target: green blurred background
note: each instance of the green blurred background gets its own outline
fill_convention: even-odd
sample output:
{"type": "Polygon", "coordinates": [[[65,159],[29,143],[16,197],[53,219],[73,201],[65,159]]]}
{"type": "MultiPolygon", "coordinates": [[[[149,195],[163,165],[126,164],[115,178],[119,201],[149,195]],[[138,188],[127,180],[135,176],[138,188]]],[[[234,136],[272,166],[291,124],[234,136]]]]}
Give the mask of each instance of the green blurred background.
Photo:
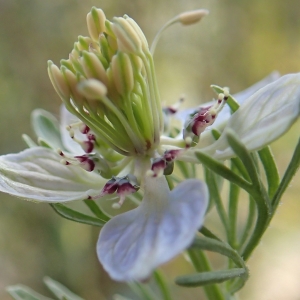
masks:
{"type": "MultiPolygon", "coordinates": [[[[36,108],[44,108],[58,116],[60,101],[49,81],[45,64],[49,58],[58,64],[61,58],[66,58],[78,35],[87,35],[85,18],[92,5],[103,8],[108,18],[128,14],[138,22],[150,41],[165,22],[180,12],[198,8],[208,8],[211,14],[199,24],[188,27],[176,25],[166,31],[159,43],[155,55],[157,74],[162,100],[171,103],[177,100],[182,94],[186,95],[186,107],[208,101],[214,96],[208,85],[213,84],[230,87],[233,93],[242,90],[277,69],[283,74],[300,71],[300,11],[299,0],[218,0],[151,0],[112,0],[108,1],[76,0],[0,0],[0,154],[17,152],[26,147],[20,138],[22,133],[32,134],[29,121],[31,111],[36,108]]],[[[113,293],[128,293],[126,285],[113,283],[102,270],[96,258],[95,247],[99,231],[98,229],[65,220],[56,215],[48,205],[30,203],[1,194],[0,207],[0,299],[10,299],[5,290],[5,286],[22,283],[50,296],[42,283],[42,278],[47,275],[61,282],[86,299],[112,299],[113,293]]],[[[239,295],[242,300],[258,299],[287,300],[300,299],[300,212],[298,174],[284,197],[283,203],[262,242],[249,262],[252,277],[239,295]]],[[[286,136],[273,145],[282,175],[299,135],[299,122],[286,136]]],[[[180,257],[163,267],[171,283],[177,273],[193,272],[180,257]]],[[[172,290],[178,299],[202,299],[201,289],[183,289],[172,284],[172,290]]]]}

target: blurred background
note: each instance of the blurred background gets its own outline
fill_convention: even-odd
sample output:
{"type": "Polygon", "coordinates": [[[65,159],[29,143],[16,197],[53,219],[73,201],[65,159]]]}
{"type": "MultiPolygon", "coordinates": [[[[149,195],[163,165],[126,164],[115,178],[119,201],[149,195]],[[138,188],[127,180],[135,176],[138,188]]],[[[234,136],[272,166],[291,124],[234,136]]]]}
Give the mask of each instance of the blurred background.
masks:
{"type": "MultiPolygon", "coordinates": [[[[169,19],[183,11],[199,8],[208,8],[211,14],[200,23],[189,27],[183,27],[178,24],[168,29],[160,40],[155,54],[158,82],[163,102],[172,103],[185,94],[187,107],[208,101],[214,96],[209,86],[213,84],[230,87],[233,93],[244,89],[275,70],[283,74],[300,71],[300,13],[299,0],[218,0],[125,0],[96,1],[90,0],[53,0],[49,1],[29,0],[0,0],[0,154],[18,152],[26,147],[20,138],[23,133],[33,136],[30,124],[30,112],[36,108],[43,108],[58,116],[60,101],[49,81],[46,69],[48,58],[58,64],[61,58],[67,58],[78,35],[87,35],[85,18],[92,5],[102,8],[108,18],[128,14],[138,22],[150,42],[159,28],[169,19]]],[[[111,299],[114,293],[130,294],[126,285],[113,283],[104,273],[96,258],[95,249],[99,229],[65,220],[56,215],[48,205],[31,203],[0,194],[0,299],[11,299],[4,290],[6,286],[21,283],[29,286],[41,293],[50,296],[41,280],[46,275],[61,282],[86,299],[111,299]]],[[[300,299],[300,198],[299,173],[285,195],[271,226],[249,262],[251,277],[239,295],[241,300],[300,299]]],[[[171,284],[175,275],[193,272],[180,256],[163,267],[169,280],[176,299],[202,299],[201,289],[184,289],[171,284]]],[[[273,145],[282,175],[299,136],[299,122],[291,129],[289,133],[273,145]]]]}

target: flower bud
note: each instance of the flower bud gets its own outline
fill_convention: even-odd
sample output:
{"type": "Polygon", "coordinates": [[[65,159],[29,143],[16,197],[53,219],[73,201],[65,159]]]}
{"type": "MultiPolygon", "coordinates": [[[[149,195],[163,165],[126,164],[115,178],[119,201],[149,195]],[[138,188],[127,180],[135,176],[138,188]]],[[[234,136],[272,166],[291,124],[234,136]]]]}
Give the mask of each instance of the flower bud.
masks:
{"type": "Polygon", "coordinates": [[[112,65],[113,79],[115,83],[116,87],[118,91],[121,95],[126,94],[131,92],[134,86],[134,82],[133,71],[131,63],[129,56],[125,53],[121,52],[117,53],[112,59],[112,65]]]}
{"type": "Polygon", "coordinates": [[[106,85],[108,84],[108,80],[105,69],[104,68],[101,62],[97,56],[96,55],[96,54],[85,51],[83,51],[82,58],[83,56],[82,66],[87,78],[94,78],[99,80],[105,84],[106,85]]]}
{"type": "Polygon", "coordinates": [[[142,42],[138,34],[128,22],[126,19],[120,17],[116,18],[117,17],[113,18],[113,24],[112,28],[117,38],[118,46],[119,50],[128,53],[136,53],[140,52],[142,46],[142,42]]]}
{"type": "Polygon", "coordinates": [[[88,13],[87,18],[87,25],[89,33],[89,34],[94,41],[98,41],[99,35],[103,32],[105,32],[105,23],[106,17],[104,13],[101,9],[97,9],[96,7],[93,7],[90,13],[88,13]]]}
{"type": "Polygon", "coordinates": [[[90,46],[91,43],[92,45],[92,39],[88,37],[80,36],[78,36],[78,41],[77,46],[79,51],[83,51],[84,50],[88,51],[90,46]]]}
{"type": "Polygon", "coordinates": [[[69,99],[70,97],[70,91],[64,79],[63,75],[59,69],[52,61],[48,61],[48,73],[52,84],[56,91],[62,99],[69,99]]]}
{"type": "Polygon", "coordinates": [[[74,102],[78,103],[78,104],[83,102],[83,97],[78,93],[77,88],[78,80],[75,74],[63,66],[62,65],[61,70],[62,72],[71,92],[71,96],[74,101],[74,102]]]}
{"type": "Polygon", "coordinates": [[[205,9],[197,9],[199,10],[195,10],[182,13],[178,16],[181,23],[181,24],[186,25],[190,25],[198,22],[205,16],[209,14],[209,11],[205,9]]]}
{"type": "Polygon", "coordinates": [[[107,90],[106,86],[101,82],[99,80],[93,79],[87,79],[89,80],[84,80],[80,82],[77,86],[78,91],[85,97],[88,99],[95,100],[103,97],[106,96],[107,90]]]}
{"type": "Polygon", "coordinates": [[[144,52],[148,51],[148,43],[146,38],[143,32],[139,26],[133,19],[126,15],[124,17],[126,20],[132,27],[135,31],[137,35],[138,35],[140,40],[142,44],[142,48],[144,52]]]}

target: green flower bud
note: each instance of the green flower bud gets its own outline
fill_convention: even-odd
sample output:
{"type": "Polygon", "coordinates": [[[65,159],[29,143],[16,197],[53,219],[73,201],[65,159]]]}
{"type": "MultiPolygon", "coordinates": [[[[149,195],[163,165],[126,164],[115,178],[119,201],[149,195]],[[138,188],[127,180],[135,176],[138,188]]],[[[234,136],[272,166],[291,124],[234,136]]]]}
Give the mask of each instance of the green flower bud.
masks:
{"type": "Polygon", "coordinates": [[[120,17],[118,17],[113,18],[113,24],[112,28],[117,38],[118,46],[119,50],[123,52],[130,53],[139,53],[141,52],[142,42],[136,31],[133,28],[126,19],[120,17]]]}
{"type": "Polygon", "coordinates": [[[133,71],[130,59],[128,55],[128,54],[121,52],[117,53],[112,59],[112,69],[115,85],[118,91],[121,95],[130,93],[133,90],[134,86],[134,82],[133,71]]]}
{"type": "Polygon", "coordinates": [[[99,80],[93,79],[89,79],[87,80],[81,81],[77,86],[77,90],[86,98],[92,100],[96,100],[106,96],[107,90],[106,86],[101,82],[99,80]]]}
{"type": "Polygon", "coordinates": [[[87,78],[94,78],[100,80],[104,85],[108,85],[108,80],[107,76],[106,71],[98,57],[93,53],[87,51],[83,51],[82,56],[83,59],[82,62],[83,69],[87,78]]]}
{"type": "Polygon", "coordinates": [[[100,9],[93,7],[90,13],[88,13],[87,18],[87,23],[89,34],[94,41],[98,41],[99,35],[104,32],[105,32],[106,27],[105,26],[105,22],[106,18],[104,12],[100,9]]]}
{"type": "Polygon", "coordinates": [[[53,62],[49,60],[48,63],[48,73],[52,84],[59,96],[63,99],[69,99],[70,97],[70,90],[67,84],[66,83],[63,75],[59,69],[53,62]]]}

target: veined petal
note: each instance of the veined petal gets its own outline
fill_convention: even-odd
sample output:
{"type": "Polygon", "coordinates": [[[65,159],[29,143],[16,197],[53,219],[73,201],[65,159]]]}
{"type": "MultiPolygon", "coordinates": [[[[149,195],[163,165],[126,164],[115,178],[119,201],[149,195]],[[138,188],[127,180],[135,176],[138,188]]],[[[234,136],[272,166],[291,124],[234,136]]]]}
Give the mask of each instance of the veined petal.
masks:
{"type": "MultiPolygon", "coordinates": [[[[66,127],[73,123],[76,123],[81,121],[66,109],[64,105],[61,105],[60,114],[60,130],[62,139],[62,143],[63,143],[65,148],[71,153],[78,155],[81,155],[85,153],[81,146],[71,138],[69,133],[66,127]]],[[[76,137],[80,140],[84,140],[84,135],[78,130],[76,130],[76,137]]]]}
{"type": "Polygon", "coordinates": [[[98,257],[104,268],[114,280],[123,281],[143,280],[149,277],[154,269],[159,265],[168,261],[185,249],[192,241],[195,236],[196,230],[202,225],[208,202],[208,192],[205,184],[198,180],[190,179],[179,184],[175,189],[170,192],[166,181],[164,177],[157,178],[147,177],[145,189],[144,198],[140,206],[135,209],[117,216],[110,220],[103,228],[100,234],[97,246],[97,251],[98,257]]]}
{"type": "MultiPolygon", "coordinates": [[[[211,144],[216,141],[211,132],[212,129],[215,129],[222,133],[226,124],[231,115],[230,107],[226,104],[218,115],[214,123],[210,126],[206,128],[204,132],[200,135],[199,147],[203,148],[211,144]]],[[[280,76],[278,72],[274,71],[266,77],[261,80],[248,88],[240,92],[233,95],[234,99],[241,105],[245,100],[251,96],[260,89],[273,82],[279,78],[280,76]]],[[[183,110],[179,110],[173,117],[179,120],[184,124],[187,117],[201,107],[205,107],[215,104],[215,100],[199,105],[198,107],[190,108],[183,110]]],[[[177,137],[182,140],[182,130],[177,137]]]]}
{"type": "Polygon", "coordinates": [[[41,147],[36,147],[28,149],[17,154],[9,154],[0,157],[0,191],[29,200],[40,202],[62,202],[85,199],[89,196],[93,196],[98,194],[104,185],[103,179],[98,175],[94,173],[88,173],[79,167],[73,166],[67,166],[60,163],[60,156],[53,151],[49,149],[41,147]]]}
{"type": "Polygon", "coordinates": [[[298,118],[300,111],[300,73],[284,76],[272,83],[259,90],[245,101],[240,107],[232,116],[228,122],[220,138],[209,146],[201,149],[201,143],[186,152],[180,159],[186,161],[197,161],[193,156],[195,151],[199,150],[217,159],[227,159],[235,155],[227,141],[226,134],[227,130],[233,130],[245,145],[247,149],[251,151],[259,149],[275,140],[285,133],[298,118]]]}
{"type": "MultiPolygon", "coordinates": [[[[251,96],[260,89],[273,82],[279,78],[279,73],[277,72],[273,72],[264,78],[260,81],[254,84],[248,88],[240,92],[233,95],[233,96],[238,103],[241,104],[248,98],[251,96]]],[[[221,126],[221,125],[224,121],[229,119],[231,115],[229,106],[226,105],[218,115],[214,124],[207,128],[205,132],[209,131],[213,128],[221,126]]],[[[179,110],[174,116],[175,118],[181,120],[183,124],[184,123],[188,115],[189,115],[199,108],[200,107],[193,107],[195,108],[190,108],[183,110],[179,110]]],[[[199,106],[204,107],[209,106],[214,104],[215,102],[216,101],[211,101],[202,104],[199,106]]]]}

